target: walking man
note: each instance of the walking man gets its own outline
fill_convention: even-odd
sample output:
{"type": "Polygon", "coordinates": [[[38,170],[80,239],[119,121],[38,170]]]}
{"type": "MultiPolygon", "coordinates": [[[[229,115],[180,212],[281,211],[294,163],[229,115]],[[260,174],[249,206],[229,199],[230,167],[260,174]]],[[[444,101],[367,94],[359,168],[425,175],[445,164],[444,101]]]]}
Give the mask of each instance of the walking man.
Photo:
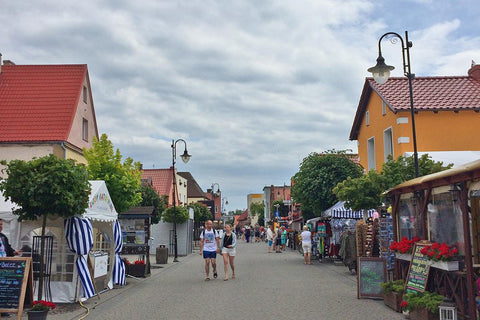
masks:
{"type": "Polygon", "coordinates": [[[217,279],[216,260],[216,255],[219,250],[219,235],[217,231],[213,227],[213,222],[209,219],[205,224],[205,229],[200,235],[200,256],[202,253],[205,260],[206,281],[210,280],[210,262],[213,270],[213,277],[217,279]]]}

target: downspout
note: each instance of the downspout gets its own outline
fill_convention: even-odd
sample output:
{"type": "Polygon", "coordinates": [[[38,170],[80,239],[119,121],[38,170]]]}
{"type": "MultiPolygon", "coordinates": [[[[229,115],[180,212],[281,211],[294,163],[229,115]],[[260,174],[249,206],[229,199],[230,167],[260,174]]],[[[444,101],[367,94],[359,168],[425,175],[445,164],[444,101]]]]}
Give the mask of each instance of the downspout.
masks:
{"type": "Polygon", "coordinates": [[[63,150],[63,158],[66,159],[67,159],[66,156],[66,150],[65,143],[63,140],[60,144],[60,145],[63,150]]]}

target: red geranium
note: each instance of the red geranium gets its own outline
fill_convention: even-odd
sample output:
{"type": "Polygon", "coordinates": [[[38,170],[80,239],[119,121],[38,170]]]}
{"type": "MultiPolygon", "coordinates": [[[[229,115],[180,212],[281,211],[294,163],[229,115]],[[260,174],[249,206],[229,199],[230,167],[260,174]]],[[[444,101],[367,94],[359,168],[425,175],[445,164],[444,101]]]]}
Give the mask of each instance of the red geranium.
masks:
{"type": "Polygon", "coordinates": [[[391,251],[402,253],[411,253],[412,249],[414,243],[418,242],[420,239],[419,237],[415,237],[410,240],[406,237],[403,237],[400,242],[393,241],[390,247],[391,251]]]}
{"type": "Polygon", "coordinates": [[[431,244],[433,245],[426,246],[420,250],[421,253],[429,258],[434,261],[446,261],[451,260],[456,256],[458,252],[457,248],[449,246],[445,243],[440,244],[436,242],[431,244]]]}
{"type": "Polygon", "coordinates": [[[56,305],[52,302],[43,300],[33,301],[33,308],[30,310],[35,311],[47,311],[52,310],[56,308],[56,305]]]}
{"type": "Polygon", "coordinates": [[[402,308],[407,306],[408,304],[408,302],[404,300],[402,300],[400,305],[402,308]]]}
{"type": "Polygon", "coordinates": [[[137,260],[133,263],[136,265],[145,265],[145,261],[140,259],[138,260],[137,260]]]}

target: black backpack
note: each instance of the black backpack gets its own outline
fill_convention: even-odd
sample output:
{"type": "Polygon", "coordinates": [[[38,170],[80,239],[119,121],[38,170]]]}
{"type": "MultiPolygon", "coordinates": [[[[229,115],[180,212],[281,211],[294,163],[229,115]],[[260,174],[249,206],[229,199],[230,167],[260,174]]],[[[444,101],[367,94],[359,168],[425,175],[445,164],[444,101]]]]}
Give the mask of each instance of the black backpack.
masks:
{"type": "MultiPolygon", "coordinates": [[[[217,231],[217,234],[215,228],[212,227],[213,232],[214,234],[214,238],[216,238],[215,234],[216,236],[218,233],[217,231]]],[[[202,230],[201,235],[204,239],[204,233],[206,229],[206,228],[202,230]]]]}

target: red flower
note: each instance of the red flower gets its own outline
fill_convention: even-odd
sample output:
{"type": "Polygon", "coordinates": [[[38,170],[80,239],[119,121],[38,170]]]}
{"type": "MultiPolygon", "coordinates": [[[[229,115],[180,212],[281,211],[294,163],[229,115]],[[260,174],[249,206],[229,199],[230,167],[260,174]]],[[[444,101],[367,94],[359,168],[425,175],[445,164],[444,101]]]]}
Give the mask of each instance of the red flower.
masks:
{"type": "Polygon", "coordinates": [[[404,300],[402,300],[400,305],[402,308],[407,306],[408,304],[408,302],[404,300]]]}

